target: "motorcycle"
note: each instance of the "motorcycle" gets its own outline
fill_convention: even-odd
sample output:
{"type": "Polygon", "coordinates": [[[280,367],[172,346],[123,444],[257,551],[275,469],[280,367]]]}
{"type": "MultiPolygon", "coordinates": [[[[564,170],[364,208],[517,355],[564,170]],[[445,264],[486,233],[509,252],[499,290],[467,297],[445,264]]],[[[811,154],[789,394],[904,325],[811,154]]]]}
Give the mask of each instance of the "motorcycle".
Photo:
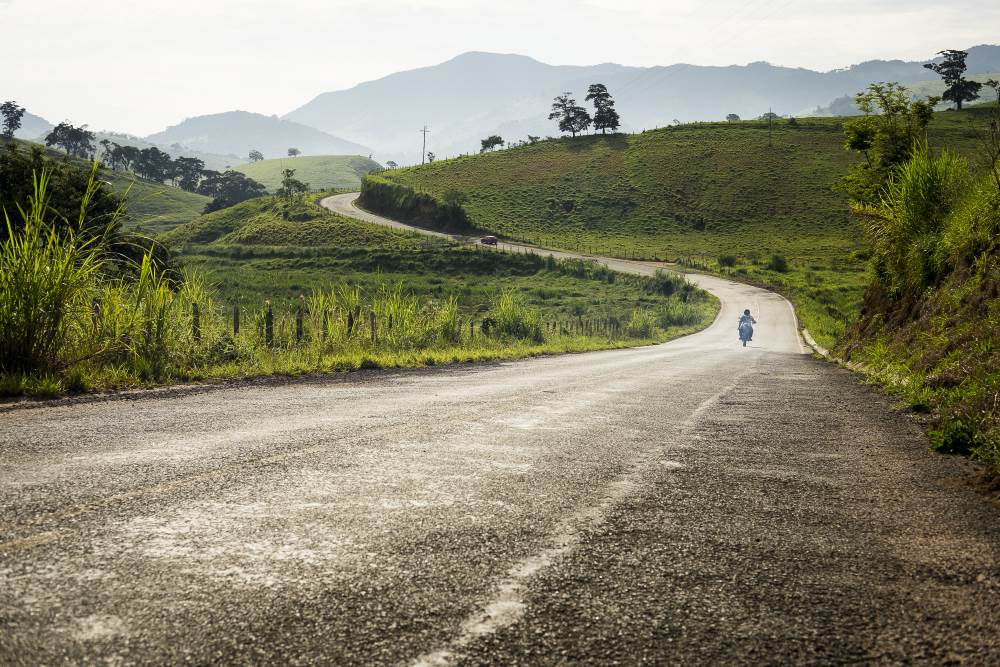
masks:
{"type": "Polygon", "coordinates": [[[748,342],[752,339],[753,331],[753,325],[748,321],[744,321],[739,324],[739,337],[744,347],[746,347],[748,342]]]}

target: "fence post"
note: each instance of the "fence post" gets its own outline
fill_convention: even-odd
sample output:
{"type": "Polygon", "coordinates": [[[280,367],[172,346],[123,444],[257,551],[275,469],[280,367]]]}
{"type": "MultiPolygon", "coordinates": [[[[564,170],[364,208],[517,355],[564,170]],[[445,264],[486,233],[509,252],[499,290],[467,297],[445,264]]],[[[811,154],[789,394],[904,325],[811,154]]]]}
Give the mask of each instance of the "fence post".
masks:
{"type": "Polygon", "coordinates": [[[470,339],[474,339],[475,337],[474,322],[474,318],[470,318],[469,326],[470,332],[470,339]]]}
{"type": "Polygon", "coordinates": [[[238,305],[234,304],[233,309],[233,333],[234,337],[238,335],[240,330],[240,313],[238,305]]]}
{"type": "Polygon", "coordinates": [[[273,346],[273,314],[271,302],[267,300],[266,304],[265,317],[265,343],[267,347],[273,346]]]}
{"type": "Polygon", "coordinates": [[[296,344],[301,343],[303,338],[303,310],[301,305],[297,307],[296,314],[296,344]]]}
{"type": "Polygon", "coordinates": [[[328,337],[329,332],[328,317],[328,313],[325,309],[321,314],[321,321],[322,339],[325,341],[328,337]]]}
{"type": "Polygon", "coordinates": [[[370,311],[370,315],[371,341],[374,347],[377,343],[376,315],[374,311],[370,311]]]}
{"type": "Polygon", "coordinates": [[[349,311],[347,316],[347,320],[346,324],[348,337],[352,334],[354,326],[354,315],[353,311],[349,311]]]}
{"type": "Polygon", "coordinates": [[[200,342],[201,338],[200,323],[200,313],[198,303],[192,303],[192,334],[195,342],[200,342]]]}

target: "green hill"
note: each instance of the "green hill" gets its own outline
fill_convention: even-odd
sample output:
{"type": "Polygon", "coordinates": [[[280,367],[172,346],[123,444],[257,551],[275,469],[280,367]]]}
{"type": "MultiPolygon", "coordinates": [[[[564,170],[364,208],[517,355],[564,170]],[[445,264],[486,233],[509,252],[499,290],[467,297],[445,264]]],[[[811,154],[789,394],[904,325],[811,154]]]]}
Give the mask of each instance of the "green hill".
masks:
{"type": "MultiPolygon", "coordinates": [[[[855,158],[843,148],[842,118],[809,118],[793,121],[778,119],[770,129],[765,121],[682,125],[633,135],[593,136],[545,141],[508,150],[436,162],[426,166],[388,171],[365,179],[361,202],[369,209],[406,217],[415,215],[412,193],[426,192],[439,202],[459,197],[472,226],[501,235],[555,247],[646,258],[664,258],[717,269],[721,258],[740,279],[776,287],[795,298],[810,327],[829,344],[843,331],[844,325],[859,306],[865,280],[864,239],[859,225],[849,214],[846,195],[833,189],[855,158]]],[[[931,128],[932,143],[972,151],[976,140],[967,127],[971,112],[937,114],[931,128]]]]}
{"type": "MultiPolygon", "coordinates": [[[[119,195],[129,194],[126,204],[127,217],[123,220],[123,228],[131,230],[138,229],[149,235],[155,235],[192,220],[200,215],[211,198],[186,191],[170,185],[143,180],[133,174],[102,169],[99,177],[110,184],[112,190],[119,195]]],[[[82,169],[90,170],[90,161],[67,157],[64,152],[51,149],[35,142],[15,140],[20,150],[40,150],[46,158],[56,161],[74,163],[82,169]]]]}
{"type": "MultiPolygon", "coordinates": [[[[549,322],[614,321],[627,322],[636,308],[665,313],[672,300],[652,289],[647,279],[610,275],[604,270],[580,263],[561,265],[536,256],[500,253],[476,246],[466,247],[441,239],[376,226],[339,216],[310,202],[287,204],[274,197],[263,197],[204,215],[159,237],[174,249],[181,264],[205,277],[216,289],[221,300],[257,306],[268,300],[286,311],[294,310],[301,295],[340,284],[358,285],[366,294],[374,294],[382,284],[402,283],[407,292],[435,302],[455,295],[464,317],[483,318],[497,292],[510,288],[549,322]]],[[[715,312],[714,302],[698,297],[681,308],[687,318],[683,322],[670,320],[677,312],[664,315],[666,335],[671,336],[708,322],[715,312]]]]}
{"type": "Polygon", "coordinates": [[[280,187],[282,177],[281,172],[287,168],[295,170],[295,178],[309,184],[312,190],[328,190],[340,188],[354,188],[359,186],[363,175],[374,169],[378,169],[381,165],[368,158],[355,155],[324,155],[322,156],[301,156],[289,158],[263,160],[255,163],[239,165],[234,168],[266,186],[271,193],[280,187]]]}

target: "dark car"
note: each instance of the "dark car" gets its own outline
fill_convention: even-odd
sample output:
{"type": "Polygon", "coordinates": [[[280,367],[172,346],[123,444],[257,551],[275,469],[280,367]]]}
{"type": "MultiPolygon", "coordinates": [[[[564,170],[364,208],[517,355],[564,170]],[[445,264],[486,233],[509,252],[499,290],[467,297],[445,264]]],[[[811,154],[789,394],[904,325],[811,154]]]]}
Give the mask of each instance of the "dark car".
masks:
{"type": "Polygon", "coordinates": [[[485,236],[480,239],[480,243],[482,244],[495,246],[499,243],[497,237],[493,236],[485,236]]]}

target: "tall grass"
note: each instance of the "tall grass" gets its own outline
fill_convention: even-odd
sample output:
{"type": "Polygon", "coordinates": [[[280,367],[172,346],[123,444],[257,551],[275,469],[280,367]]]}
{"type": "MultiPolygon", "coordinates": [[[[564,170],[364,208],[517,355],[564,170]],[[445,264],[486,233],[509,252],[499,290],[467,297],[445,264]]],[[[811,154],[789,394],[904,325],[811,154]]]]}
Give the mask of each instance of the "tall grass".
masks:
{"type": "Polygon", "coordinates": [[[17,207],[23,226],[14,225],[9,211],[4,210],[7,238],[0,247],[0,371],[7,373],[32,373],[56,370],[69,362],[65,355],[70,329],[80,324],[80,314],[87,309],[86,300],[103,265],[103,253],[107,239],[104,235],[84,236],[80,234],[90,201],[98,189],[95,166],[82,199],[77,224],[57,225],[56,215],[48,205],[49,171],[45,170],[34,176],[33,193],[26,208],[17,207]]]}

